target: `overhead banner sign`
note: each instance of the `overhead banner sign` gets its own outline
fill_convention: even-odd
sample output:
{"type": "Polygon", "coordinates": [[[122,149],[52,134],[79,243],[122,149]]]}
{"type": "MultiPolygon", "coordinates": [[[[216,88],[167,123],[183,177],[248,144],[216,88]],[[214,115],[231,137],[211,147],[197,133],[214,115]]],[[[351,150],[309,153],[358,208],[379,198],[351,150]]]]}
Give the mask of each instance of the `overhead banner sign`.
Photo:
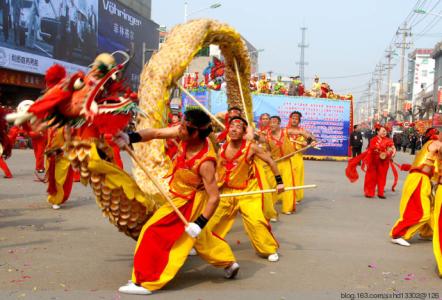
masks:
{"type": "MultiPolygon", "coordinates": [[[[283,127],[287,126],[290,114],[294,111],[299,111],[303,114],[301,126],[311,132],[317,137],[321,150],[310,149],[305,153],[308,155],[335,158],[344,158],[348,157],[349,151],[349,138],[351,126],[351,101],[345,100],[335,100],[319,98],[303,97],[297,97],[273,95],[258,94],[253,96],[254,121],[257,122],[261,113],[267,113],[271,115],[277,115],[281,117],[283,127]]],[[[210,91],[208,96],[209,100],[206,106],[213,114],[227,110],[227,98],[225,92],[221,91],[210,91]]]]}

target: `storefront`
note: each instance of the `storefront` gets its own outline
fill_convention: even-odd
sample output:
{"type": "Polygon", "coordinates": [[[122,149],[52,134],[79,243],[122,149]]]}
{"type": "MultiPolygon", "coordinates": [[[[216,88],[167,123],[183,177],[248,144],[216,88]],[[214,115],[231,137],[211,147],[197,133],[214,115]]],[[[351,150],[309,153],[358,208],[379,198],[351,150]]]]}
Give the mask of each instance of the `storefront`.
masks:
{"type": "Polygon", "coordinates": [[[34,100],[39,97],[41,91],[45,86],[44,80],[44,76],[42,75],[12,70],[0,68],[0,105],[9,107],[14,108],[22,101],[27,99],[34,100]]]}

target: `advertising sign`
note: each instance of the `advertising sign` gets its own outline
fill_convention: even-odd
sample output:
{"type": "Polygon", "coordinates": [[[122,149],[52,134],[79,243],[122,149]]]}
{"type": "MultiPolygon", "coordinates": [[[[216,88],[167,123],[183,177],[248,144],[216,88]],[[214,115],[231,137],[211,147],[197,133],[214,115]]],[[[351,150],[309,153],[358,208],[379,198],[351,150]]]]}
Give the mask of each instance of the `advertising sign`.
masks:
{"type": "MultiPolygon", "coordinates": [[[[203,105],[210,110],[209,99],[210,91],[208,90],[204,90],[202,91],[191,91],[190,94],[196,98],[203,105]]],[[[193,106],[197,105],[193,100],[186,95],[187,94],[182,93],[182,107],[185,108],[189,106],[193,106]]]]}
{"type": "Polygon", "coordinates": [[[97,49],[98,11],[98,0],[53,0],[49,1],[29,0],[10,1],[2,7],[3,11],[1,21],[3,37],[0,41],[0,67],[8,68],[27,72],[43,74],[47,68],[56,63],[63,65],[71,72],[82,69],[90,63],[96,55],[97,49]]]}
{"type": "Polygon", "coordinates": [[[131,61],[126,71],[126,75],[128,79],[132,84],[132,89],[138,90],[140,75],[142,69],[143,55],[146,63],[152,54],[152,49],[158,49],[159,37],[158,24],[145,18],[121,4],[115,0],[99,0],[99,12],[100,20],[98,30],[98,48],[100,52],[113,52],[117,50],[121,50],[129,52],[132,57],[131,61]]]}
{"type": "MultiPolygon", "coordinates": [[[[336,100],[306,97],[297,97],[273,95],[258,94],[252,95],[254,120],[257,123],[262,113],[268,113],[271,115],[277,115],[281,117],[283,127],[287,126],[290,113],[294,111],[299,111],[303,114],[301,126],[311,132],[318,138],[321,150],[309,149],[306,153],[306,155],[332,157],[347,157],[349,152],[349,141],[351,118],[351,101],[343,100],[336,100]]],[[[201,99],[204,105],[214,114],[227,110],[227,98],[225,92],[221,91],[209,91],[207,104],[203,102],[206,95],[201,94],[199,100],[201,99]]],[[[187,105],[183,101],[183,108],[187,105]]],[[[190,101],[189,104],[193,105],[190,101]]]]}

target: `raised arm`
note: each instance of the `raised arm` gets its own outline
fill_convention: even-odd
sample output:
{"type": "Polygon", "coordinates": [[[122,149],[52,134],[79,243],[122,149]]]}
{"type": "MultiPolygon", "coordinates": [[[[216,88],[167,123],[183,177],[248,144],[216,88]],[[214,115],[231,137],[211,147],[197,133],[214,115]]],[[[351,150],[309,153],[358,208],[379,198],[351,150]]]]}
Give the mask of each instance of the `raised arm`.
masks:
{"type": "Polygon", "coordinates": [[[126,145],[141,142],[146,142],[155,139],[163,139],[174,138],[179,137],[180,133],[180,126],[174,126],[176,127],[158,128],[150,128],[141,130],[137,132],[131,132],[128,134],[121,131],[115,135],[114,140],[119,147],[123,149],[126,145]]]}
{"type": "Polygon", "coordinates": [[[277,183],[277,188],[276,186],[278,193],[285,191],[284,190],[284,186],[279,170],[278,170],[276,162],[272,159],[269,153],[256,145],[257,144],[252,144],[249,153],[249,158],[254,155],[255,155],[269,165],[275,177],[275,179],[277,183]]]}

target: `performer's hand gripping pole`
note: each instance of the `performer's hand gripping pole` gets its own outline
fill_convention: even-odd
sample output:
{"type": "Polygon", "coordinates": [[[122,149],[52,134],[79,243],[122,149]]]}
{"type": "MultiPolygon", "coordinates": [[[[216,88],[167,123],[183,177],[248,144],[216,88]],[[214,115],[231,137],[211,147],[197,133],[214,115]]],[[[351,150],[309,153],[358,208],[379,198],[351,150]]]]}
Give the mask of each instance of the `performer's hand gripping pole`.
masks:
{"type": "Polygon", "coordinates": [[[166,199],[173,209],[178,216],[185,225],[186,226],[189,224],[185,217],[172,201],[172,200],[167,193],[159,183],[149,172],[142,164],[134,152],[130,149],[128,145],[124,145],[124,149],[138,165],[144,172],[159,191],[162,196],[166,199]]]}
{"type": "MultiPolygon", "coordinates": [[[[267,189],[265,190],[259,190],[244,192],[232,193],[222,194],[221,193],[220,198],[231,197],[245,196],[249,195],[266,193],[270,193],[277,192],[277,190],[275,189],[267,189]]],[[[286,187],[285,186],[284,191],[298,190],[303,189],[315,188],[318,186],[314,184],[312,185],[306,185],[300,186],[286,187]]]]}

